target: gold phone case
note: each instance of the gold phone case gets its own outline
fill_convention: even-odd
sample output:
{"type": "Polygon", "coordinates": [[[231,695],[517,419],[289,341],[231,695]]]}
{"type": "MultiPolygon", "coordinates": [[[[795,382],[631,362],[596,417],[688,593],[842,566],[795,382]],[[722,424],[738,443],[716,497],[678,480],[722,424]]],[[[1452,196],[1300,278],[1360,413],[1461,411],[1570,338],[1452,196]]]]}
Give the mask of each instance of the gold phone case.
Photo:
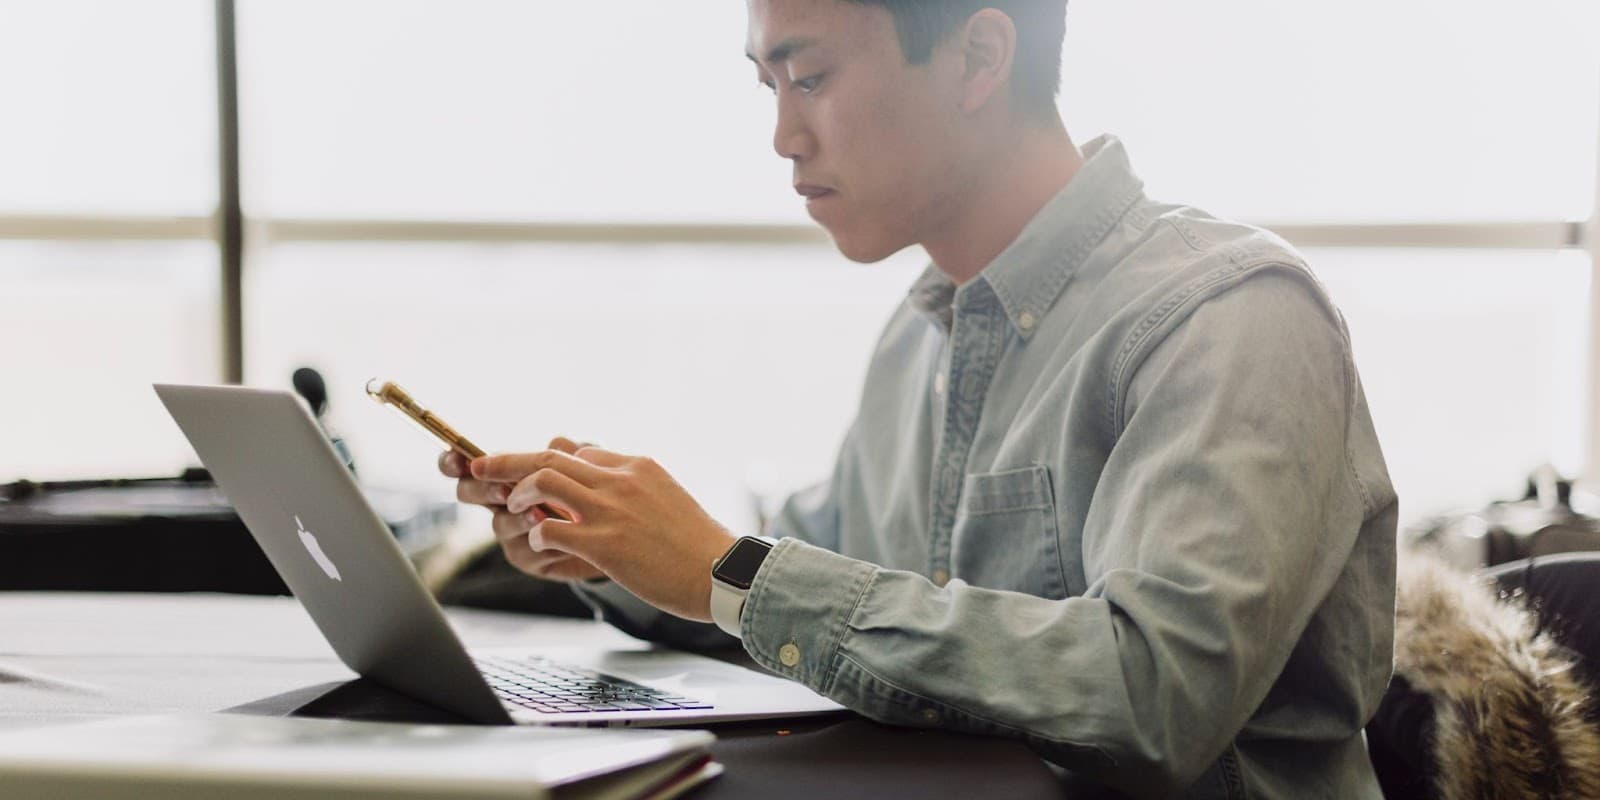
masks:
{"type": "MultiPolygon", "coordinates": [[[[395,410],[426,433],[465,458],[472,459],[486,455],[483,450],[455,430],[436,415],[416,402],[405,390],[395,383],[374,378],[367,382],[366,391],[373,400],[395,410]]],[[[572,520],[572,515],[541,502],[537,508],[548,517],[568,521],[572,520]]]]}
{"type": "Polygon", "coordinates": [[[395,383],[374,378],[367,382],[366,391],[374,401],[392,408],[450,449],[469,459],[484,456],[485,452],[433,413],[416,402],[405,390],[395,383]]]}

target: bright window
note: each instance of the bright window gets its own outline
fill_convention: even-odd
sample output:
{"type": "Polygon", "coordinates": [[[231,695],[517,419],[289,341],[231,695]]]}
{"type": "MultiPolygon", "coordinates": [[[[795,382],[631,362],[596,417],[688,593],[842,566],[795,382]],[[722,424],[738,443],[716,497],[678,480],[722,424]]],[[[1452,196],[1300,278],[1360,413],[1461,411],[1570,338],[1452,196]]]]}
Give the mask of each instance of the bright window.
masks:
{"type": "Polygon", "coordinates": [[[0,448],[0,481],[175,475],[194,460],[191,452],[150,388],[153,382],[215,382],[219,374],[220,355],[216,247],[210,243],[81,243],[0,241],[0,341],[7,342],[0,405],[6,440],[0,448]]]}
{"type": "Polygon", "coordinates": [[[1525,478],[1538,465],[1549,462],[1570,476],[1582,469],[1584,454],[1588,263],[1581,253],[1340,249],[1309,251],[1307,255],[1347,319],[1360,372],[1404,518],[1409,519],[1520,495],[1525,478]]]}
{"type": "Polygon", "coordinates": [[[686,2],[564,3],[525,0],[269,2],[251,0],[240,5],[247,211],[274,217],[317,217],[707,222],[804,221],[803,209],[790,188],[789,167],[770,150],[771,97],[758,86],[743,55],[745,15],[738,4],[686,2]]]}
{"type": "Polygon", "coordinates": [[[0,213],[131,214],[210,214],[217,198],[216,104],[213,3],[200,0],[126,3],[109,0],[53,0],[49,2],[0,1],[0,213]]]}
{"type": "Polygon", "coordinates": [[[6,341],[0,407],[6,438],[0,449],[0,481],[174,475],[194,458],[149,387],[155,381],[215,382],[221,374],[218,247],[206,238],[185,239],[159,230],[165,219],[211,215],[217,199],[216,100],[213,3],[200,0],[129,3],[106,0],[0,1],[0,229],[16,229],[15,216],[62,216],[83,238],[0,238],[0,340],[6,341]],[[154,240],[116,241],[88,233],[103,216],[153,219],[154,240]]]}
{"type": "MultiPolygon", "coordinates": [[[[251,227],[245,286],[247,380],[282,387],[297,365],[322,367],[333,387],[334,412],[371,481],[440,493],[424,444],[359,395],[370,374],[400,379],[492,449],[537,446],[559,431],[658,456],[730,524],[747,517],[749,483],[793,485],[823,476],[851,415],[868,352],[884,319],[923,261],[912,252],[879,266],[848,265],[825,244],[589,244],[293,240],[294,225],[251,227]]],[[[738,4],[527,0],[240,0],[238,7],[244,208],[253,221],[632,223],[703,226],[810,225],[770,144],[774,104],[743,59],[745,15],[738,4]]],[[[1245,220],[1320,223],[1576,221],[1592,213],[1600,125],[1600,5],[1590,0],[1535,0],[1515,5],[1434,1],[1289,4],[1269,1],[1070,0],[1061,110],[1079,142],[1107,131],[1122,137],[1152,196],[1245,220]]],[[[0,234],[0,331],[14,341],[52,343],[12,359],[0,411],[29,423],[0,453],[0,476],[88,477],[169,471],[185,460],[183,444],[147,391],[152,380],[216,380],[221,359],[217,251],[191,221],[214,212],[218,186],[213,2],[0,1],[0,234]],[[49,242],[6,232],[7,221],[46,213],[79,220],[191,218],[186,233],[130,242],[66,233],[49,242]]],[[[1340,248],[1308,253],[1344,311],[1406,517],[1513,495],[1527,469],[1545,460],[1573,473],[1585,458],[1589,267],[1581,253],[1340,248]]]]}
{"type": "Polygon", "coordinates": [[[1267,220],[1374,221],[1584,219],[1594,201],[1600,62],[1600,6],[1592,0],[1533,0],[1511,4],[1441,0],[1306,2],[1251,0],[1193,3],[1164,0],[1070,0],[1064,58],[1063,114],[1073,133],[1084,137],[1109,130],[1122,136],[1155,197],[1198,206],[1221,215],[1267,220]]]}

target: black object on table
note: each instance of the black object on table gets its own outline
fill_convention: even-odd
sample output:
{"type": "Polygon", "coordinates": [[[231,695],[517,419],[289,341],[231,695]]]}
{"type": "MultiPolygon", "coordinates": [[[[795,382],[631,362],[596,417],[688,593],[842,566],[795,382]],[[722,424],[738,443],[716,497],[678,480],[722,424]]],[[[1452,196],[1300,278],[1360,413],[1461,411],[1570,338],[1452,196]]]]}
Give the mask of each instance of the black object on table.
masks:
{"type": "MultiPolygon", "coordinates": [[[[90,480],[42,483],[20,481],[0,486],[0,589],[166,592],[203,591],[274,595],[290,593],[230,504],[203,469],[193,469],[176,478],[90,480]]],[[[407,551],[414,554],[434,545],[456,514],[454,503],[428,503],[409,494],[369,488],[363,491],[407,551]]]]}

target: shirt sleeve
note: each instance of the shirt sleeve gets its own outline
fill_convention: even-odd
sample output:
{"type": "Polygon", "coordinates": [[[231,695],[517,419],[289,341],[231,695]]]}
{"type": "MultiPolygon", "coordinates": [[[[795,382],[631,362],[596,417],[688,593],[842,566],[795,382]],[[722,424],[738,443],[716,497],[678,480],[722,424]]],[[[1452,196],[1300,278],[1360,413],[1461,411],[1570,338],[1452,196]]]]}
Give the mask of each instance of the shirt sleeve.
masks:
{"type": "Polygon", "coordinates": [[[952,582],[941,588],[917,573],[883,569],[793,539],[780,542],[757,575],[741,621],[745,648],[759,663],[874,719],[905,725],[934,726],[1024,738],[1050,759],[1140,796],[1179,793],[1218,759],[1264,699],[1351,554],[1367,513],[1346,457],[1353,375],[1342,327],[1309,288],[1288,277],[1262,275],[1204,302],[1149,351],[1128,382],[1123,427],[1107,458],[1081,535],[1088,591],[1064,601],[952,582]]]}

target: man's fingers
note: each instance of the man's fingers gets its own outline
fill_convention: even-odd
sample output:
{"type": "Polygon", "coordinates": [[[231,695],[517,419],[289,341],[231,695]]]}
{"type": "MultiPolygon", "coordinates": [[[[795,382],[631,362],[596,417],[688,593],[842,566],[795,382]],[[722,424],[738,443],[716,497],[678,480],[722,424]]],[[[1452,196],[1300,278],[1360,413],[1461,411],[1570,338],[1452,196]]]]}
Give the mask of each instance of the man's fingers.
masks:
{"type": "Polygon", "coordinates": [[[529,560],[531,574],[545,579],[566,582],[596,577],[600,575],[599,571],[583,559],[558,551],[533,551],[533,556],[529,560]]]}
{"type": "Polygon", "coordinates": [[[584,445],[574,452],[577,459],[602,467],[613,468],[624,466],[631,458],[593,445],[584,445]]]}
{"type": "Polygon", "coordinates": [[[537,564],[539,559],[535,552],[529,549],[524,541],[502,542],[502,549],[507,562],[520,571],[524,573],[537,576],[537,564]]]}
{"type": "Polygon", "coordinates": [[[603,573],[580,558],[556,551],[533,551],[524,543],[506,550],[507,561],[520,571],[535,577],[553,581],[568,582],[603,577],[603,573]]]}
{"type": "Polygon", "coordinates": [[[562,436],[556,436],[549,444],[549,449],[572,454],[576,453],[581,448],[593,446],[593,443],[583,442],[577,442],[569,438],[562,436]]]}
{"type": "Polygon", "coordinates": [[[592,488],[616,477],[606,466],[624,464],[627,458],[565,437],[555,437],[544,452],[487,456],[469,461],[450,451],[439,456],[439,471],[458,478],[457,497],[463,502],[488,506],[494,511],[492,529],[508,562],[521,572],[540,578],[565,582],[603,577],[603,573],[582,557],[570,552],[575,530],[597,498],[592,488]],[[576,521],[547,516],[545,507],[551,507],[576,521]]]}
{"type": "Polygon", "coordinates": [[[515,483],[543,469],[557,470],[586,486],[597,486],[606,480],[606,472],[594,463],[558,450],[547,450],[534,453],[503,454],[478,458],[471,462],[472,476],[480,480],[515,483]]]}
{"type": "Polygon", "coordinates": [[[457,488],[457,500],[463,503],[488,506],[495,506],[504,505],[509,497],[512,488],[511,484],[485,482],[467,478],[458,481],[457,488]]]}
{"type": "Polygon", "coordinates": [[[572,548],[574,533],[579,524],[553,518],[548,518],[530,528],[527,537],[527,545],[535,551],[558,551],[577,555],[572,548]]]}
{"type": "MultiPolygon", "coordinates": [[[[580,515],[593,508],[594,492],[561,471],[547,468],[538,471],[520,481],[511,492],[506,501],[508,511],[519,513],[528,512],[541,504],[550,504],[565,512],[575,512],[580,515]]],[[[575,516],[571,513],[563,513],[570,518],[575,516]]]]}
{"type": "Polygon", "coordinates": [[[526,560],[531,568],[542,575],[554,566],[566,561],[580,560],[573,556],[560,551],[540,550],[532,550],[530,545],[529,551],[532,555],[526,560]]]}
{"type": "Polygon", "coordinates": [[[505,547],[509,548],[514,545],[521,546],[526,540],[527,534],[534,524],[526,514],[498,511],[493,515],[492,528],[497,540],[505,547]]]}
{"type": "Polygon", "coordinates": [[[438,460],[438,468],[445,476],[453,478],[461,478],[469,474],[467,459],[452,450],[443,451],[438,460]]]}

